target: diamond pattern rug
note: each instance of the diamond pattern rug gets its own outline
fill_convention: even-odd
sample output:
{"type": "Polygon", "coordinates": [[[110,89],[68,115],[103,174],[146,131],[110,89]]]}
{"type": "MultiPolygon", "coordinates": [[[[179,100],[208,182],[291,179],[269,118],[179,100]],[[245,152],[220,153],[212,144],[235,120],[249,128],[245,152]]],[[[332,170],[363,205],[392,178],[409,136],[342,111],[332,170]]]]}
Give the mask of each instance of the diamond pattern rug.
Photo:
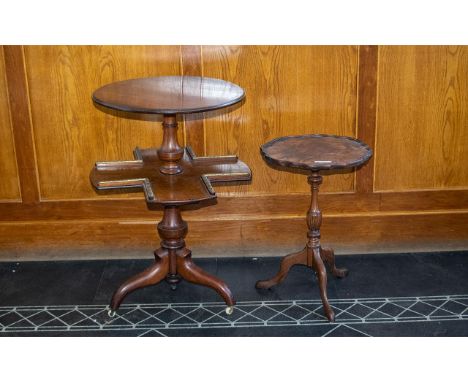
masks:
{"type": "MultiPolygon", "coordinates": [[[[51,306],[18,306],[0,307],[0,330],[5,336],[9,333],[48,332],[88,332],[93,335],[100,331],[112,334],[124,330],[128,333],[134,331],[136,335],[143,335],[149,332],[164,334],[159,330],[172,330],[233,328],[313,326],[326,324],[321,300],[289,300],[285,301],[248,301],[238,302],[232,315],[226,315],[224,303],[208,303],[123,304],[115,317],[109,317],[107,307],[103,305],[51,306]]],[[[321,335],[348,335],[352,332],[366,335],[365,324],[383,323],[422,322],[457,320],[468,320],[468,295],[449,295],[445,296],[394,297],[329,300],[336,313],[336,323],[329,324],[329,329],[321,335]]]]}

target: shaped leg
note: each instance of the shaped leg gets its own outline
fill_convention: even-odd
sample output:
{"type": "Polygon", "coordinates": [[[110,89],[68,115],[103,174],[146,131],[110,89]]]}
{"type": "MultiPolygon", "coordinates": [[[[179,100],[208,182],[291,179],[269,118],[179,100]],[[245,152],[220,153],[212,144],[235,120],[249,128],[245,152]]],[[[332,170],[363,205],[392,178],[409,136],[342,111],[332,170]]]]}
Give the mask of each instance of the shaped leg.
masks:
{"type": "Polygon", "coordinates": [[[336,268],[335,263],[335,257],[333,249],[328,248],[324,249],[325,248],[320,248],[321,257],[323,261],[327,266],[332,275],[338,278],[342,278],[346,277],[349,273],[347,269],[343,268],[336,268]]]}
{"type": "Polygon", "coordinates": [[[182,253],[177,255],[177,272],[182,278],[192,283],[209,287],[215,290],[224,300],[229,307],[235,306],[235,302],[231,292],[226,284],[221,279],[209,274],[195,264],[191,258],[191,252],[185,248],[181,250],[182,253]]]}
{"type": "Polygon", "coordinates": [[[154,264],[142,272],[132,277],[126,281],[117,289],[112,298],[110,306],[111,313],[116,311],[125,297],[130,293],[137,289],[156,284],[165,278],[169,270],[169,258],[166,252],[159,250],[155,253],[156,257],[156,260],[154,264]]]}
{"type": "Polygon", "coordinates": [[[327,275],[325,266],[320,255],[320,248],[310,248],[310,251],[313,251],[313,259],[312,266],[316,273],[318,278],[319,282],[320,293],[325,313],[326,316],[330,322],[335,321],[335,315],[328,301],[327,292],[327,275]]]}
{"type": "Polygon", "coordinates": [[[304,248],[301,252],[293,253],[288,255],[283,258],[280,265],[280,269],[276,275],[272,278],[267,280],[259,281],[256,283],[255,287],[261,289],[267,289],[273,286],[278,284],[285,279],[290,269],[294,265],[308,265],[307,260],[307,248],[304,248]]]}

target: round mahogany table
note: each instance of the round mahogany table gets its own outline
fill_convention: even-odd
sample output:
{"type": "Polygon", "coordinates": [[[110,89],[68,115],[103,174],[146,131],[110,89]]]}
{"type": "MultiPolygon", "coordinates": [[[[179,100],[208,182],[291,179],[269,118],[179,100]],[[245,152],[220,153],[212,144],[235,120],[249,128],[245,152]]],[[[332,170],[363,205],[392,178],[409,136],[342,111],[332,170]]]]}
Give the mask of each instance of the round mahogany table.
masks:
{"type": "Polygon", "coordinates": [[[237,85],[223,80],[205,77],[185,76],[163,76],[159,77],[140,78],[115,82],[104,86],[96,90],[93,95],[93,100],[97,103],[115,110],[149,114],[184,114],[204,112],[223,108],[238,103],[245,97],[244,90],[237,85]]]}
{"type": "Polygon", "coordinates": [[[277,138],[263,145],[260,150],[264,159],[272,165],[309,171],[308,181],[311,186],[311,204],[307,214],[307,222],[309,230],[307,235],[308,241],[304,249],[296,253],[289,254],[282,259],[279,272],[271,279],[257,282],[256,288],[268,289],[284,280],[293,265],[303,265],[313,269],[318,276],[320,292],[325,314],[329,321],[334,321],[335,315],[328,301],[326,288],[327,282],[327,276],[324,261],[333,275],[340,278],[345,277],[349,272],[345,269],[336,269],[334,250],[321,247],[320,240],[320,230],[322,215],[318,205],[318,193],[322,178],[320,172],[325,170],[354,169],[366,163],[372,155],[372,150],[364,143],[356,139],[344,136],[324,135],[302,135],[300,136],[290,136],[277,138]]]}
{"type": "Polygon", "coordinates": [[[161,205],[164,209],[162,221],[157,226],[161,240],[161,247],[155,251],[155,263],[143,272],[134,276],[122,284],[113,295],[110,306],[109,314],[112,318],[125,297],[134,290],[158,283],[164,279],[175,289],[177,284],[182,278],[190,282],[210,287],[220,294],[228,306],[226,312],[230,314],[235,303],[232,293],[223,281],[207,273],[193,263],[190,250],[186,248],[184,239],[187,233],[187,223],[181,219],[180,206],[217,198],[211,183],[251,180],[251,172],[249,167],[235,156],[197,157],[190,147],[180,147],[177,138],[177,115],[202,112],[224,108],[239,102],[245,97],[242,87],[229,82],[212,78],[184,76],[165,76],[163,77],[140,78],[111,83],[96,90],[93,95],[93,102],[111,109],[128,112],[150,114],[163,114],[163,139],[160,147],[141,150],[137,147],[134,151],[135,160],[110,162],[97,162],[91,172],[90,179],[94,187],[99,190],[129,188],[141,188],[145,195],[148,206],[161,205]]]}

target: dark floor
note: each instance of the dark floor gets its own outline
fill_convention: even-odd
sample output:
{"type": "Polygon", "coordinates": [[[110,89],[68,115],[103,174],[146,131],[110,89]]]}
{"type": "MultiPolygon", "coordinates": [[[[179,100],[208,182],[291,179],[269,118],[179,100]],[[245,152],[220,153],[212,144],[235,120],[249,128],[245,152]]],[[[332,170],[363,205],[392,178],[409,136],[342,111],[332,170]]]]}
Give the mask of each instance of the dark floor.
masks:
{"type": "Polygon", "coordinates": [[[351,270],[346,279],[334,279],[330,274],[328,284],[328,296],[336,314],[336,323],[328,323],[324,318],[316,278],[312,270],[302,267],[294,267],[285,281],[271,290],[255,290],[256,280],[273,276],[278,269],[280,258],[239,258],[195,259],[196,263],[209,272],[223,279],[230,287],[237,300],[237,305],[231,317],[225,314],[223,301],[213,290],[184,282],[173,292],[165,282],[137,291],[128,296],[115,319],[108,318],[106,307],[114,290],[128,277],[142,270],[150,264],[151,260],[78,261],[0,263],[0,336],[220,336],[468,336],[468,251],[442,253],[357,255],[337,257],[337,264],[351,270]]]}

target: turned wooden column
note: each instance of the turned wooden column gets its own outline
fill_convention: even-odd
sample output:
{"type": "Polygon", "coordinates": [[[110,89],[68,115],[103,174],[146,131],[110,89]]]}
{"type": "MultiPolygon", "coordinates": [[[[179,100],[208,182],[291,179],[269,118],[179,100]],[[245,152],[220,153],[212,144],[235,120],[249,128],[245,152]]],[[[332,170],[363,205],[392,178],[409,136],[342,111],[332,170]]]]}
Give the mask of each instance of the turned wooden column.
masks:
{"type": "MultiPolygon", "coordinates": [[[[322,214],[319,208],[318,200],[318,196],[319,188],[322,182],[322,176],[317,172],[313,172],[311,176],[308,177],[308,181],[311,186],[311,204],[307,213],[307,224],[309,230],[307,234],[308,239],[307,246],[311,251],[316,250],[320,250],[320,229],[322,221],[322,214]]],[[[312,260],[312,256],[308,256],[307,266],[312,266],[313,262],[312,260]]]]}
{"type": "Polygon", "coordinates": [[[163,220],[157,225],[158,232],[161,239],[161,248],[167,251],[169,258],[169,272],[166,277],[166,281],[170,284],[171,289],[175,290],[178,282],[180,282],[180,277],[177,273],[177,262],[176,258],[178,251],[186,247],[184,239],[187,233],[188,229],[187,223],[181,217],[180,209],[175,206],[166,206],[164,209],[163,220]]]}
{"type": "Polygon", "coordinates": [[[177,135],[178,123],[177,125],[176,115],[164,115],[162,124],[163,128],[163,138],[161,147],[157,151],[159,158],[167,163],[160,167],[160,172],[164,174],[171,175],[178,174],[182,171],[182,167],[178,163],[183,156],[184,150],[183,148],[179,146],[177,135]]]}

